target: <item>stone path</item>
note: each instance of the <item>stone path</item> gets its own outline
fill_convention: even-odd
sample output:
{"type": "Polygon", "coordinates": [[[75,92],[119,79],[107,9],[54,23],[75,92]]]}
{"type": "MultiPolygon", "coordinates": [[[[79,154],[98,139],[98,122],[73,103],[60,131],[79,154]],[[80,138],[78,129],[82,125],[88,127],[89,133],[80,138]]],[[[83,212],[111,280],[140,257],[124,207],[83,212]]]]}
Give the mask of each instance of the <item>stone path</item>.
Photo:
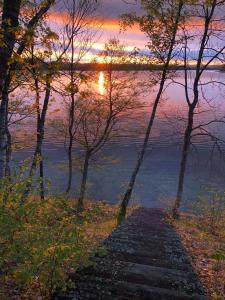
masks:
{"type": "Polygon", "coordinates": [[[78,272],[71,275],[76,284],[76,290],[66,295],[57,296],[57,300],[70,300],[74,299],[83,300],[93,299],[102,300],[162,300],[184,300],[188,299],[193,300],[205,300],[204,292],[200,282],[193,270],[189,259],[174,228],[166,222],[164,213],[161,210],[140,208],[131,215],[120,227],[116,229],[104,243],[108,253],[103,257],[93,257],[93,265],[78,272]]]}

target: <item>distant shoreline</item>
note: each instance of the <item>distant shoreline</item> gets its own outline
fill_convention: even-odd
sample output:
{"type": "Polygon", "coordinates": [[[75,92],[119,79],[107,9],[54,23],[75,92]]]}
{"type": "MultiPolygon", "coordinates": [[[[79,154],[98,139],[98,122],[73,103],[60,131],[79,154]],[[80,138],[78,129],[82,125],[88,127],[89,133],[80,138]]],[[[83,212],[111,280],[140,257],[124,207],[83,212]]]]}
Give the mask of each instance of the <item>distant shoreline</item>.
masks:
{"type": "MultiPolygon", "coordinates": [[[[162,70],[162,66],[158,65],[142,64],[114,64],[112,68],[117,71],[157,71],[162,70]]],[[[104,64],[88,63],[85,63],[81,64],[77,64],[73,66],[79,71],[107,71],[108,67],[108,65],[104,64]]],[[[225,71],[225,65],[219,65],[217,66],[209,66],[208,65],[207,70],[216,71],[225,71]]],[[[70,69],[70,65],[66,63],[65,63],[61,65],[59,69],[62,71],[69,71],[70,69]]],[[[183,66],[174,65],[169,67],[172,70],[184,70],[183,66]]],[[[195,70],[196,66],[192,65],[194,66],[189,66],[188,70],[195,70]]],[[[46,66],[43,66],[43,69],[46,69],[46,66]]]]}

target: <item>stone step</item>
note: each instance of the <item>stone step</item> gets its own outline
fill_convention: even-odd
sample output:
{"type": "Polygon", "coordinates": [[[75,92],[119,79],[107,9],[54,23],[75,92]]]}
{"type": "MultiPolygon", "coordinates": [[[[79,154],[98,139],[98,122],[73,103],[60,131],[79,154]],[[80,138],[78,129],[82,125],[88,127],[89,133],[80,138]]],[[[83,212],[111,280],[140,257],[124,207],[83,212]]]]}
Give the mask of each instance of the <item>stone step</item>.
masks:
{"type": "MultiPolygon", "coordinates": [[[[151,243],[156,242],[158,243],[159,242],[175,243],[179,243],[180,245],[180,240],[179,236],[174,235],[174,232],[171,233],[169,232],[164,236],[161,236],[158,231],[154,233],[152,232],[150,236],[145,236],[147,235],[142,232],[141,233],[133,232],[131,234],[131,232],[124,234],[120,232],[115,231],[115,232],[111,234],[109,238],[105,240],[112,239],[113,237],[113,239],[117,238],[124,239],[126,240],[131,239],[135,241],[137,240],[149,242],[151,243]],[[166,235],[166,238],[169,238],[169,240],[165,239],[165,237],[166,235]],[[129,233],[129,237],[128,235],[129,233]]],[[[150,234],[150,232],[147,233],[150,234]]]]}
{"type": "MultiPolygon", "coordinates": [[[[148,256],[139,254],[135,255],[136,254],[130,254],[126,252],[112,252],[108,251],[107,256],[110,259],[116,259],[122,261],[130,262],[147,265],[159,267],[164,267],[170,269],[180,270],[182,271],[191,272],[192,268],[190,264],[188,258],[186,264],[185,262],[181,262],[181,263],[174,260],[170,260],[162,258],[154,258],[150,255],[148,256]]],[[[95,257],[91,259],[98,264],[102,259],[103,258],[95,257]]]]}
{"type": "MultiPolygon", "coordinates": [[[[145,265],[134,263],[118,261],[111,261],[106,258],[100,263],[95,266],[91,266],[87,268],[81,273],[88,281],[88,276],[92,277],[93,276],[111,279],[112,278],[117,281],[120,281],[126,279],[127,282],[134,283],[167,289],[179,291],[183,291],[188,294],[189,293],[201,293],[203,292],[200,285],[198,283],[196,275],[192,272],[185,272],[183,271],[145,265]]],[[[73,280],[80,280],[81,275],[78,273],[72,275],[73,280]]]]}
{"type": "Polygon", "coordinates": [[[144,257],[148,257],[156,259],[166,259],[170,261],[178,262],[183,263],[189,263],[189,260],[185,254],[182,250],[178,248],[174,250],[168,248],[165,250],[161,248],[161,249],[151,247],[150,249],[147,247],[142,247],[138,245],[134,246],[133,244],[129,242],[114,243],[107,242],[105,245],[107,251],[112,252],[127,253],[128,255],[132,255],[144,257]]]}
{"type": "Polygon", "coordinates": [[[162,230],[161,228],[159,229],[155,227],[153,228],[146,228],[143,230],[139,229],[139,230],[132,227],[127,227],[122,229],[118,228],[121,230],[115,230],[110,236],[110,238],[115,236],[120,237],[127,236],[128,234],[131,238],[137,236],[135,237],[140,237],[140,239],[142,239],[146,237],[147,239],[151,239],[152,237],[152,240],[159,238],[159,240],[165,240],[169,241],[171,239],[172,242],[175,238],[177,240],[180,238],[176,235],[175,235],[173,231],[167,228],[165,228],[162,230]]]}
{"type": "Polygon", "coordinates": [[[124,281],[117,281],[117,282],[103,278],[95,276],[88,281],[80,281],[79,284],[78,291],[74,292],[73,296],[71,292],[70,298],[63,298],[62,294],[60,298],[54,298],[58,300],[80,299],[113,300],[111,299],[118,300],[166,300],[208,300],[204,295],[194,293],[190,294],[187,294],[182,291],[175,291],[167,289],[154,287],[146,285],[126,282],[124,281]]]}
{"type": "Polygon", "coordinates": [[[145,209],[141,208],[136,211],[119,227],[107,238],[103,244],[107,250],[104,257],[95,256],[91,258],[91,266],[82,268],[75,273],[70,275],[76,286],[75,290],[64,294],[59,295],[54,299],[61,300],[164,300],[206,300],[202,286],[197,276],[193,270],[190,260],[182,245],[179,237],[175,230],[166,220],[166,216],[161,210],[153,209],[145,209]]]}
{"type": "Polygon", "coordinates": [[[104,243],[106,246],[110,244],[120,244],[118,245],[124,244],[128,244],[133,246],[134,247],[152,249],[156,249],[160,251],[164,251],[164,252],[168,253],[168,249],[171,249],[171,251],[176,251],[183,252],[183,250],[181,247],[180,243],[177,241],[168,241],[164,239],[160,239],[158,240],[156,239],[143,241],[145,240],[131,237],[130,236],[124,237],[125,236],[118,237],[113,236],[108,239],[104,243]]]}

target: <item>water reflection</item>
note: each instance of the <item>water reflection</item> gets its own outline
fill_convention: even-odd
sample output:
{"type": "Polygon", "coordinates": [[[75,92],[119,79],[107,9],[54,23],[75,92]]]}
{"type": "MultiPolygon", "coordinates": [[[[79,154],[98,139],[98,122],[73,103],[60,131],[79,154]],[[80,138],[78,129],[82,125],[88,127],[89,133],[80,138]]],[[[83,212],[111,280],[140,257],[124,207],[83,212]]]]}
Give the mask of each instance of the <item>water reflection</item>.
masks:
{"type": "Polygon", "coordinates": [[[105,83],[105,79],[104,74],[102,71],[99,73],[99,91],[100,95],[104,95],[105,93],[105,85],[104,87],[105,83]]]}

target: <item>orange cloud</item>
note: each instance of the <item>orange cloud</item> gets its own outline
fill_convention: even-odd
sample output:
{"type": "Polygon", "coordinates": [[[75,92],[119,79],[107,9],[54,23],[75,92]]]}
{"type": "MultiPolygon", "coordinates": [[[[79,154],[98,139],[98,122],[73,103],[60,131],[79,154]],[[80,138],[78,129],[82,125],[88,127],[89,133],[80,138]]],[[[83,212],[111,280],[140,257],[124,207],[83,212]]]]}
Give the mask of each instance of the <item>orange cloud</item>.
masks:
{"type": "Polygon", "coordinates": [[[64,12],[53,11],[49,13],[47,17],[48,21],[52,23],[61,24],[63,24],[67,18],[67,14],[64,12]]]}
{"type": "MultiPolygon", "coordinates": [[[[202,18],[193,17],[186,21],[185,25],[185,29],[190,30],[199,29],[203,29],[204,25],[204,21],[205,22],[203,18],[202,18]]],[[[214,31],[216,29],[225,31],[224,30],[225,21],[222,19],[218,19],[220,18],[213,20],[211,23],[211,27],[214,31]]]]}
{"type": "MultiPolygon", "coordinates": [[[[86,22],[90,24],[91,28],[99,28],[107,30],[115,30],[119,31],[120,29],[119,20],[117,19],[104,19],[97,16],[95,16],[92,20],[91,18],[86,22]]],[[[61,25],[65,23],[67,18],[68,18],[68,14],[65,12],[51,11],[48,16],[48,20],[49,22],[61,25]]],[[[132,27],[132,32],[138,32],[139,30],[137,25],[136,25],[132,27]]]]}

